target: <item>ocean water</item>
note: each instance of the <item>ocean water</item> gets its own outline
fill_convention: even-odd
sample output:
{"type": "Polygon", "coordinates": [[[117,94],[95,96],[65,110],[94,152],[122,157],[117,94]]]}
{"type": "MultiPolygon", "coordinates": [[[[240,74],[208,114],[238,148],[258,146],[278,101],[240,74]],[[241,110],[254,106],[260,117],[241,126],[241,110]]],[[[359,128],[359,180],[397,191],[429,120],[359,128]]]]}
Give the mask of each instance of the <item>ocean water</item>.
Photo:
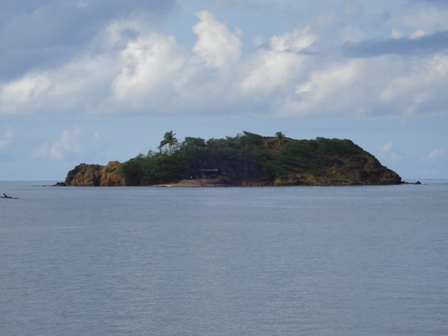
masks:
{"type": "Polygon", "coordinates": [[[0,199],[0,335],[345,335],[448,335],[448,181],[426,181],[425,185],[357,187],[171,188],[149,187],[90,188],[84,187],[50,187],[41,182],[0,182],[0,193],[21,197],[17,200],[0,199]]]}

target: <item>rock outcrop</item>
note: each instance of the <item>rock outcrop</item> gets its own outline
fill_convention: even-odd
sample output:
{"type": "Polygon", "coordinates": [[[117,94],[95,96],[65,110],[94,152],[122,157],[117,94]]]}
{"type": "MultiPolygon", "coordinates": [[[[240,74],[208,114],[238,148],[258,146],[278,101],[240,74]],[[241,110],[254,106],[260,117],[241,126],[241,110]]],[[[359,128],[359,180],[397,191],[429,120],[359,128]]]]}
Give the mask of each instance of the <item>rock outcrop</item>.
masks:
{"type": "Polygon", "coordinates": [[[68,172],[65,182],[67,186],[125,186],[125,179],[116,172],[121,164],[117,161],[111,161],[105,166],[100,165],[96,164],[87,164],[83,163],[77,166],[72,170],[68,172]]]}

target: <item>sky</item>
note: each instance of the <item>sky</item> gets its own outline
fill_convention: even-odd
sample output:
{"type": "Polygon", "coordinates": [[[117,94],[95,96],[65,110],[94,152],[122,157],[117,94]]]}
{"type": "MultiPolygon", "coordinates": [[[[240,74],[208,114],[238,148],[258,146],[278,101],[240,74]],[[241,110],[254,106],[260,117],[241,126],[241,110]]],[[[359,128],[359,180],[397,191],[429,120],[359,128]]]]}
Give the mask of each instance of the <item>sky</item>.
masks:
{"type": "Polygon", "coordinates": [[[349,139],[376,157],[382,163],[405,179],[448,179],[448,0],[339,0],[289,0],[3,0],[0,16],[0,181],[64,181],[68,171],[81,163],[105,164],[117,160],[121,162],[156,149],[166,132],[172,130],[180,142],[187,136],[207,139],[233,136],[246,131],[270,137],[279,131],[293,139],[314,139],[318,137],[349,139]]]}

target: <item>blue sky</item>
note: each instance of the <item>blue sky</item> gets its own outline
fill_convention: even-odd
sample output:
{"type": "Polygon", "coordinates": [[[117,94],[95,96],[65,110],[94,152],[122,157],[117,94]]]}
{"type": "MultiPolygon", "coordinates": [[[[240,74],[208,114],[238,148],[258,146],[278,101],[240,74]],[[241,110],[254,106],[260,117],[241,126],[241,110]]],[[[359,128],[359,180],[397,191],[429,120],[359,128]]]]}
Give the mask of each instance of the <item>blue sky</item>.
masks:
{"type": "Polygon", "coordinates": [[[180,141],[186,137],[219,138],[247,131],[268,136],[280,131],[294,139],[312,139],[319,137],[351,139],[405,179],[448,178],[448,2],[433,0],[371,1],[349,0],[339,1],[197,0],[185,1],[163,0],[3,0],[0,16],[0,180],[39,180],[62,181],[70,169],[82,162],[104,164],[113,160],[125,161],[140,153],[155,150],[166,131],[173,130],[180,141]]]}

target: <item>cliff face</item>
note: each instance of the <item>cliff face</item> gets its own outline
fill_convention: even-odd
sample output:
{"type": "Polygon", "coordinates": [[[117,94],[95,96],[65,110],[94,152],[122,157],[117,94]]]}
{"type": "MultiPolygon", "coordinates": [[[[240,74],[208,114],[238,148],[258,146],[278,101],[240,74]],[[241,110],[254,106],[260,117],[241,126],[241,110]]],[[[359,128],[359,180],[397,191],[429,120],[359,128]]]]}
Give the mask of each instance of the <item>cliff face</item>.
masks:
{"type": "Polygon", "coordinates": [[[273,184],[276,185],[387,185],[402,184],[402,179],[398,174],[384,166],[373,156],[366,152],[356,156],[334,158],[324,167],[317,171],[313,171],[293,174],[291,174],[285,179],[276,179],[273,184]]]}
{"type": "Polygon", "coordinates": [[[117,170],[120,165],[119,161],[111,161],[105,166],[100,165],[96,164],[87,164],[83,163],[77,166],[72,170],[68,172],[65,182],[67,186],[124,186],[125,182],[124,178],[118,174],[117,175],[117,170]]]}
{"type": "MultiPolygon", "coordinates": [[[[300,172],[294,172],[295,168],[290,168],[290,171],[286,178],[276,178],[273,183],[275,185],[388,185],[401,184],[403,179],[395,172],[382,165],[375,157],[351,141],[346,140],[319,138],[308,142],[309,146],[308,153],[304,156],[309,158],[315,165],[300,172]]],[[[290,147],[300,143],[295,140],[286,139],[290,147]]]]}

